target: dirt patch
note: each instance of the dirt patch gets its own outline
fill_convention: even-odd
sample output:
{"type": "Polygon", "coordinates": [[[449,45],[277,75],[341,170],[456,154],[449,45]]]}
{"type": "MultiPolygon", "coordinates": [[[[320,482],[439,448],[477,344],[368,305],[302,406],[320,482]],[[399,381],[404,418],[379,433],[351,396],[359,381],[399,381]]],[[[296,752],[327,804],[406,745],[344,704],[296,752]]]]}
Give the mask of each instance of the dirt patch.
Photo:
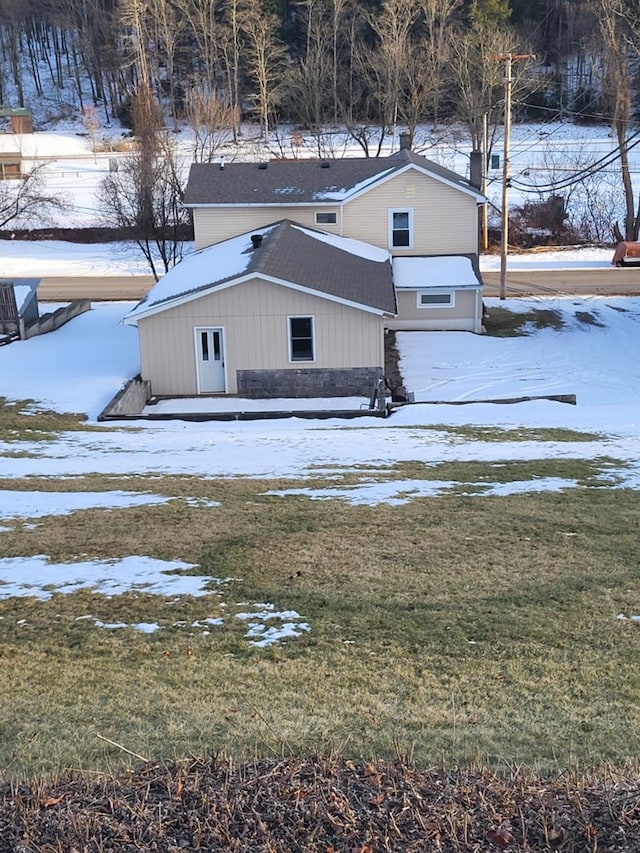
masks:
{"type": "Polygon", "coordinates": [[[597,327],[604,328],[604,324],[600,322],[596,316],[592,312],[584,311],[577,311],[575,314],[577,320],[583,324],[592,326],[597,327]]]}
{"type": "Polygon", "coordinates": [[[354,763],[346,759],[318,757],[238,763],[200,758],[166,767],[148,763],[133,772],[111,777],[69,777],[50,784],[37,782],[0,786],[0,853],[41,851],[130,852],[142,850],[161,852],[226,850],[256,853],[377,853],[381,851],[551,851],[640,851],[639,782],[608,770],[604,776],[568,775],[549,780],[512,772],[505,780],[490,772],[475,773],[439,770],[419,771],[403,763],[354,763]]]}
{"type": "Polygon", "coordinates": [[[399,354],[396,342],[396,335],[394,330],[386,330],[384,342],[385,366],[385,380],[388,387],[394,397],[402,397],[406,396],[406,391],[404,387],[403,380],[399,368],[399,354]]]}
{"type": "Polygon", "coordinates": [[[492,307],[485,314],[483,322],[487,335],[497,337],[506,337],[523,336],[528,334],[526,327],[531,326],[537,329],[553,328],[556,332],[562,329],[563,323],[560,312],[550,309],[536,309],[523,313],[510,311],[508,308],[492,307]]]}

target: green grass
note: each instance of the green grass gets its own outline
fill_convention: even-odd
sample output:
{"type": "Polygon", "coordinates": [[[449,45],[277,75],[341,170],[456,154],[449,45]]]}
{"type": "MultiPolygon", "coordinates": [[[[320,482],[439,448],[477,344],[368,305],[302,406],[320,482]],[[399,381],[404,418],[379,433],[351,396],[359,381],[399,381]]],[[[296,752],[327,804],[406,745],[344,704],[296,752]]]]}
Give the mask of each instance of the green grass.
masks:
{"type": "MultiPolygon", "coordinates": [[[[412,752],[419,764],[514,763],[550,769],[573,763],[626,762],[640,752],[639,670],[640,625],[616,619],[640,611],[637,493],[593,488],[498,498],[461,495],[417,499],[403,506],[353,507],[343,502],[265,496],[266,490],[311,484],[306,481],[203,480],[194,477],[122,478],[94,476],[71,481],[3,481],[1,488],[126,489],[219,500],[220,507],[193,507],[182,501],[123,510],[90,510],[38,520],[32,529],[19,524],[2,536],[3,557],[47,554],[57,561],[142,554],[197,563],[197,571],[234,579],[206,598],[169,600],[134,592],[112,600],[86,591],[41,602],[32,598],[0,601],[0,775],[20,777],[67,767],[98,769],[136,761],[98,736],[107,737],[143,757],[169,758],[193,752],[272,755],[339,749],[362,758],[412,752]],[[296,610],[312,632],[265,650],[251,648],[235,612],[269,601],[279,610],[296,610]],[[153,635],[100,629],[82,616],[106,621],[159,621],[163,628],[153,635]],[[225,622],[207,635],[189,627],[194,620],[222,616],[225,622]]],[[[384,479],[408,476],[475,482],[562,475],[590,484],[613,460],[452,464],[426,467],[414,462],[385,472],[384,479]]],[[[345,483],[371,476],[348,471],[345,483]]]]}

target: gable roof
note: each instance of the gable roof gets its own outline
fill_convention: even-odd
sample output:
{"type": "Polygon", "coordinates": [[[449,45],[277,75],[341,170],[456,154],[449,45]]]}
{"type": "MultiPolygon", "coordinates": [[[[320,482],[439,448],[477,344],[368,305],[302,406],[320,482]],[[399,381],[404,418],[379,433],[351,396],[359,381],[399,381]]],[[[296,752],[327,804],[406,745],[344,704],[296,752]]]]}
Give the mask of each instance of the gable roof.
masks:
{"type": "Polygon", "coordinates": [[[380,182],[409,169],[415,169],[474,197],[480,202],[484,200],[482,194],[466,179],[454,172],[407,149],[402,149],[393,155],[383,158],[352,158],[321,160],[272,160],[265,163],[231,163],[227,164],[203,163],[192,164],[183,202],[187,207],[230,205],[264,205],[333,204],[342,203],[380,182]]]}
{"type": "Polygon", "coordinates": [[[165,275],[124,319],[127,324],[134,324],[140,319],[234,284],[256,277],[266,279],[379,314],[395,314],[396,308],[390,259],[387,251],[357,240],[335,236],[297,225],[286,219],[251,231],[188,255],[165,275]],[[263,238],[256,248],[252,237],[263,238]]]}

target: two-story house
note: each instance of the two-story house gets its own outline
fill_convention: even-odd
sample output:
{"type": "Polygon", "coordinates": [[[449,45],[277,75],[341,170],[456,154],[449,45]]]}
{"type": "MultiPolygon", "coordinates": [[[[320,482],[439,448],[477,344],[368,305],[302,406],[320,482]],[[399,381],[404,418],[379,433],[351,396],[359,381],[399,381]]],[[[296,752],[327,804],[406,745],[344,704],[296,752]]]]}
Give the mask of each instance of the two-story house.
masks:
{"type": "Polygon", "coordinates": [[[481,282],[478,270],[478,206],[485,198],[468,180],[404,148],[389,157],[333,160],[277,160],[259,163],[192,164],[184,202],[192,211],[197,252],[174,267],[124,320],[139,327],[143,379],[150,379],[153,395],[225,393],[257,397],[367,395],[384,370],[384,329],[441,329],[480,332],[482,317],[481,282]]]}

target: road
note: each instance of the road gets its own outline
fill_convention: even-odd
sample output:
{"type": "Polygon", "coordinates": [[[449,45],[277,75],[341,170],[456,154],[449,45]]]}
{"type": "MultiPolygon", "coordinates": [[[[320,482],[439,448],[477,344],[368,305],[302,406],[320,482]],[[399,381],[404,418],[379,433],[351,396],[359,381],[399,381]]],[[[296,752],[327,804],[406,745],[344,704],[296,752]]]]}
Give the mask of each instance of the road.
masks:
{"type": "MultiPolygon", "coordinates": [[[[555,270],[527,270],[509,272],[507,276],[507,297],[527,296],[584,295],[640,295],[640,267],[612,268],[583,268],[555,270]]],[[[153,286],[154,280],[151,275],[130,276],[54,277],[42,278],[38,293],[40,301],[61,302],[84,298],[96,301],[138,301],[153,286]]],[[[483,272],[484,296],[499,296],[499,272],[483,272]]]]}
{"type": "MultiPolygon", "coordinates": [[[[566,269],[528,270],[511,271],[507,273],[506,293],[507,297],[523,296],[590,295],[620,295],[625,296],[640,295],[640,267],[617,268],[612,266],[608,267],[566,269]]],[[[482,272],[485,296],[499,296],[499,285],[500,273],[496,272],[482,272]]]]}
{"type": "Polygon", "coordinates": [[[150,275],[128,275],[124,276],[94,276],[80,277],[66,276],[41,278],[38,290],[38,301],[65,302],[80,299],[89,299],[95,301],[138,301],[150,290],[154,283],[154,278],[150,275]]]}

